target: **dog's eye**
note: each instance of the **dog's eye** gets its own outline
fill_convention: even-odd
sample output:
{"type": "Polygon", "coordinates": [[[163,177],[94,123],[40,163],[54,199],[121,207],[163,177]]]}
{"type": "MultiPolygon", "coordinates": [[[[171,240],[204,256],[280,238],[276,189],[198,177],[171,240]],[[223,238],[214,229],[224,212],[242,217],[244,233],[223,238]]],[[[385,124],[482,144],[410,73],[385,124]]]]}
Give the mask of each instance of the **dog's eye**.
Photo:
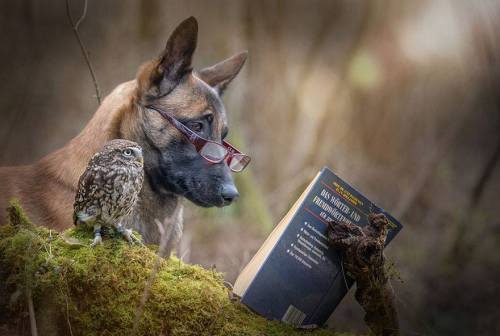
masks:
{"type": "Polygon", "coordinates": [[[199,122],[192,122],[188,124],[188,126],[192,131],[197,132],[201,132],[203,128],[203,123],[199,122]]]}
{"type": "Polygon", "coordinates": [[[132,155],[132,151],[129,149],[125,149],[124,151],[123,149],[123,154],[126,156],[130,156],[132,155]]]}

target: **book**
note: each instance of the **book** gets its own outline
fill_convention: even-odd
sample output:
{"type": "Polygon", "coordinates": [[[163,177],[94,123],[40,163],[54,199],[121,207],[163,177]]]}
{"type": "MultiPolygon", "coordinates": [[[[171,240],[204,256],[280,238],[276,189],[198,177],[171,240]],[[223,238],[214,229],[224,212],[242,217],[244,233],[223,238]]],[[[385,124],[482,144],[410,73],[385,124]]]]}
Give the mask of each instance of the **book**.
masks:
{"type": "Polygon", "coordinates": [[[241,302],[252,310],[269,319],[278,320],[300,327],[324,324],[353,284],[354,280],[344,273],[340,254],[330,245],[326,236],[328,227],[327,222],[331,220],[338,222],[347,221],[362,227],[369,223],[368,217],[369,213],[384,213],[389,221],[389,228],[385,246],[389,243],[402,228],[401,223],[383,209],[377,206],[336,175],[326,167],[320,171],[288,212],[271,233],[257,252],[237,278],[232,292],[241,298],[241,302]]]}

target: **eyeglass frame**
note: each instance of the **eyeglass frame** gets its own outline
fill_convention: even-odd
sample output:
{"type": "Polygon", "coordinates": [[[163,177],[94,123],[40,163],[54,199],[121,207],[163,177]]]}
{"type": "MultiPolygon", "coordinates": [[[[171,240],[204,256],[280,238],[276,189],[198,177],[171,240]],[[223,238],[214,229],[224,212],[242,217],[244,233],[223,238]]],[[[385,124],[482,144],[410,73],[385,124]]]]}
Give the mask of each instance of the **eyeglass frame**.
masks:
{"type": "Polygon", "coordinates": [[[199,135],[178,120],[172,115],[168,112],[153,105],[145,105],[146,108],[154,110],[159,113],[162,117],[168,121],[194,146],[198,154],[202,157],[209,162],[214,164],[222,162],[227,160],[228,167],[234,172],[241,172],[247,167],[251,160],[251,157],[247,155],[242,153],[232,145],[226,141],[222,140],[222,144],[212,140],[207,139],[199,135]],[[213,160],[209,159],[200,153],[203,148],[208,142],[213,143],[219,146],[223,146],[227,152],[225,156],[220,160],[213,160]],[[245,157],[248,161],[242,169],[237,171],[232,169],[230,165],[231,161],[235,155],[235,154],[239,154],[245,157]]]}

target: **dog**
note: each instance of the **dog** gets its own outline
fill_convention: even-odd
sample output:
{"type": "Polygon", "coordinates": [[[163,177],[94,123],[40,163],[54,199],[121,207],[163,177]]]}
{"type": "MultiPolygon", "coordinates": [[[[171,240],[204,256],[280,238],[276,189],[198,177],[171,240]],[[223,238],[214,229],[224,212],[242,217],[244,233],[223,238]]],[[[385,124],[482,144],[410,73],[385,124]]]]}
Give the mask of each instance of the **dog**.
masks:
{"type": "MultiPolygon", "coordinates": [[[[136,208],[126,225],[136,229],[147,243],[158,243],[160,238],[155,219],[160,221],[173,215],[183,197],[198,205],[204,207],[227,206],[239,196],[229,168],[225,162],[211,164],[201,157],[181,133],[158,113],[145,107],[153,105],[168,111],[185,125],[203,137],[221,143],[228,131],[226,112],[221,97],[226,87],[240,71],[247,58],[247,52],[241,52],[213,66],[198,71],[192,70],[191,61],[197,44],[198,24],[193,16],[181,23],[173,32],[160,56],[141,66],[135,79],[117,86],[104,100],[90,121],[80,133],[62,148],[44,157],[32,165],[17,167],[0,167],[0,206],[5,209],[11,199],[17,199],[31,220],[36,224],[61,231],[72,225],[73,202],[76,192],[78,180],[91,156],[110,140],[119,138],[135,141],[143,148],[145,179],[136,208]]],[[[5,223],[5,216],[0,216],[0,225],[5,223]]]]}

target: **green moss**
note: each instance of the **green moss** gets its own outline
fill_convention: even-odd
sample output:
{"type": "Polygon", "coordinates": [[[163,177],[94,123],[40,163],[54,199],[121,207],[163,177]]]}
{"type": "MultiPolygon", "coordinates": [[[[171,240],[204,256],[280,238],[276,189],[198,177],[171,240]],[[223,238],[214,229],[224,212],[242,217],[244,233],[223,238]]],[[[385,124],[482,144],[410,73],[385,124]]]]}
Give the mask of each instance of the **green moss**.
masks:
{"type": "Polygon", "coordinates": [[[18,226],[29,227],[33,226],[33,225],[21,208],[21,206],[17,200],[13,199],[10,203],[10,205],[7,209],[8,218],[8,222],[14,226],[18,226]]]}
{"type": "Polygon", "coordinates": [[[13,203],[9,210],[9,224],[0,229],[0,315],[14,322],[26,309],[26,287],[31,289],[40,334],[70,334],[70,328],[73,335],[132,335],[136,311],[155,263],[159,262],[158,271],[149,291],[149,296],[137,327],[136,335],[336,335],[331,331],[322,329],[311,332],[296,330],[277,322],[269,321],[251,312],[243,306],[230,300],[220,273],[204,269],[198,266],[185,264],[175,258],[157,260],[155,247],[131,246],[122,239],[105,238],[103,244],[94,248],[87,247],[92,237],[92,231],[73,229],[62,234],[32,225],[17,203],[13,203]]]}

